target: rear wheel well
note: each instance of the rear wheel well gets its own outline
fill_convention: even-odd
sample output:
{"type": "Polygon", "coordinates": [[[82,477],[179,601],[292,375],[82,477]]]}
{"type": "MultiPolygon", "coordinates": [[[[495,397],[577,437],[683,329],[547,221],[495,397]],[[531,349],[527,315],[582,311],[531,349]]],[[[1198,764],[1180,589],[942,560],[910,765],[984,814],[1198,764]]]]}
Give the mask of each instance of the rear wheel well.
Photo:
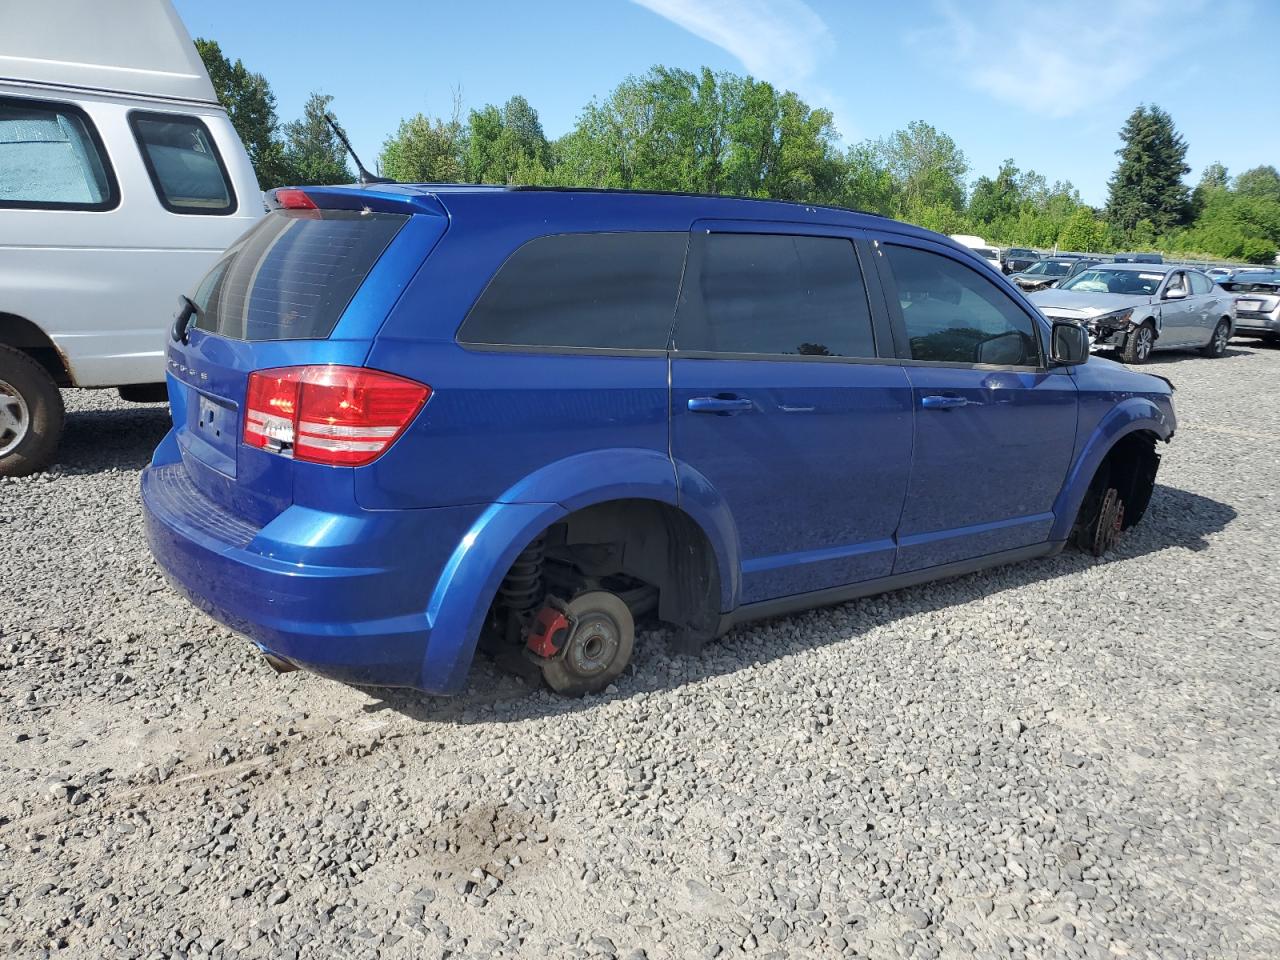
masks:
{"type": "Polygon", "coordinates": [[[678,508],[655,500],[627,499],[604,502],[577,510],[548,527],[517,559],[495,598],[493,614],[503,627],[512,614],[525,614],[548,594],[561,597],[586,589],[607,589],[630,598],[638,615],[655,609],[659,619],[682,631],[704,639],[714,636],[719,620],[720,581],[716,555],[700,525],[678,508]],[[530,590],[529,577],[531,560],[540,566],[542,583],[530,590]]]}
{"type": "Polygon", "coordinates": [[[62,353],[44,331],[34,323],[17,315],[0,312],[0,343],[25,353],[42,366],[59,387],[73,386],[69,368],[62,353]]]}
{"type": "Polygon", "coordinates": [[[1113,445],[1098,467],[1092,480],[1076,525],[1078,530],[1093,520],[1093,513],[1106,490],[1115,487],[1124,505],[1123,529],[1128,529],[1140,521],[1149,506],[1160,461],[1160,455],[1156,451],[1157,435],[1151,431],[1139,430],[1125,435],[1113,445]]]}

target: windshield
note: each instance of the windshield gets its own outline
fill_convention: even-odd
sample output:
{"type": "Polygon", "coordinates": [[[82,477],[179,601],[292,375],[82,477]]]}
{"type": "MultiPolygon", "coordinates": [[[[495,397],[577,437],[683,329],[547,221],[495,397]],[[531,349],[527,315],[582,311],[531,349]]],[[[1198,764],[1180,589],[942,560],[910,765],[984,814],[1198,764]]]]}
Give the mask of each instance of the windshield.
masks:
{"type": "Polygon", "coordinates": [[[1109,293],[1136,296],[1153,296],[1164,278],[1164,274],[1160,273],[1132,270],[1126,270],[1103,267],[1092,267],[1062,284],[1061,289],[1082,292],[1109,293]]]}
{"type": "Polygon", "coordinates": [[[1055,277],[1065,276],[1070,271],[1070,265],[1061,261],[1055,261],[1041,260],[1029,266],[1024,272],[1028,274],[1055,277]]]}
{"type": "Polygon", "coordinates": [[[995,249],[982,247],[978,248],[973,248],[975,253],[981,257],[990,260],[998,258],[998,253],[995,249]]]}

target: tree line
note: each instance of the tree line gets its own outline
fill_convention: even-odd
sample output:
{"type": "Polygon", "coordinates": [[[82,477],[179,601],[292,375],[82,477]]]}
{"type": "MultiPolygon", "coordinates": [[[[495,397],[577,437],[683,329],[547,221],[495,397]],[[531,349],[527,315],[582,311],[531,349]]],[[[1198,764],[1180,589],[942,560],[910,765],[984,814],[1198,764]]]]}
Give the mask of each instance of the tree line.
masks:
{"type": "MultiPolygon", "coordinates": [[[[1138,249],[1269,263],[1280,246],[1280,172],[1262,165],[1233,177],[1217,162],[1206,169],[1194,190],[1187,186],[1186,144],[1169,114],[1154,104],[1137,106],[1120,132],[1119,158],[1104,209],[1087,206],[1070,181],[1053,182],[1006,159],[993,176],[981,175],[970,183],[970,162],[951,136],[919,120],[884,137],[842,148],[831,113],[765,81],[728,72],[690,71],[656,65],[643,75],[626,78],[606,96],[586,104],[571,132],[549,140],[533,107],[522,95],[465,112],[456,94],[448,117],[419,114],[404,119],[384,143],[377,161],[380,174],[405,182],[453,182],[605,187],[728,194],[834,205],[879,213],[941,232],[978,234],[996,244],[1098,252],[1138,249]]],[[[353,179],[343,147],[324,120],[333,98],[313,92],[299,119],[284,124],[277,118],[275,98],[264,76],[225,56],[215,41],[196,40],[219,97],[246,146],[261,186],[346,183],[353,179]]]]}

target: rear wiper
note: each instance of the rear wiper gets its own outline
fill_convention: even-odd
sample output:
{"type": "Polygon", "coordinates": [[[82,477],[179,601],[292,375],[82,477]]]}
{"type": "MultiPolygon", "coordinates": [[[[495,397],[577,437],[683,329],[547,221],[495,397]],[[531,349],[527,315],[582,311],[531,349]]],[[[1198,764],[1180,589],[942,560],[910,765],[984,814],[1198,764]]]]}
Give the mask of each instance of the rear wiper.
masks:
{"type": "Polygon", "coordinates": [[[179,342],[185,345],[189,342],[188,329],[192,318],[200,316],[202,310],[192,299],[185,295],[180,295],[178,299],[179,303],[179,310],[171,328],[171,337],[175,342],[179,342]]]}

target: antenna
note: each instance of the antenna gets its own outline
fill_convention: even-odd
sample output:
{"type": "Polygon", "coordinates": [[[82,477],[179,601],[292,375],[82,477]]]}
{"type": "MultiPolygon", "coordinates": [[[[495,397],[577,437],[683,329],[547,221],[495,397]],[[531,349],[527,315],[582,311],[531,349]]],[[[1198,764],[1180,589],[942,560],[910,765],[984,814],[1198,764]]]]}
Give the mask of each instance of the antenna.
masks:
{"type": "Polygon", "coordinates": [[[364,166],[355,152],[343,130],[329,113],[325,112],[323,116],[333,132],[338,138],[352,158],[357,168],[359,184],[363,186],[376,183],[393,183],[398,182],[391,179],[373,175],[364,166]]]}

